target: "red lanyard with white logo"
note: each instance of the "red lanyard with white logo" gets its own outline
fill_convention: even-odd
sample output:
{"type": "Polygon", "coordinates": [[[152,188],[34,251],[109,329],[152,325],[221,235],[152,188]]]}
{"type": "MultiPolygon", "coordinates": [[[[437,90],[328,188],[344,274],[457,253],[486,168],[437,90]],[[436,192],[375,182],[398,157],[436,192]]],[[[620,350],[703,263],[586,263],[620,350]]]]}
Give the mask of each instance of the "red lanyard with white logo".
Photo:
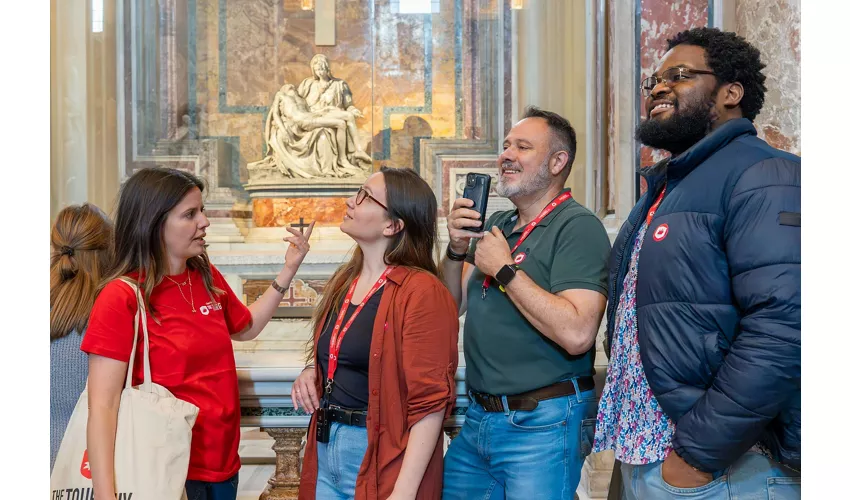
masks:
{"type": "MultiPolygon", "coordinates": [[[[526,227],[522,232],[520,237],[511,250],[512,255],[537,226],[540,222],[554,210],[557,206],[571,198],[571,192],[565,192],[558,196],[543,209],[526,227]]],[[[489,288],[492,277],[486,275],[482,285],[482,299],[484,299],[489,288]]],[[[521,261],[516,260],[521,257],[518,255],[515,259],[516,264],[521,261]]]]}
{"type": "Polygon", "coordinates": [[[666,189],[666,183],[657,199],[651,207],[647,216],[646,221],[647,228],[649,227],[660,204],[662,200],[665,195],[666,189]]]}
{"type": "Polygon", "coordinates": [[[342,323],[353,295],[356,286],[359,280],[359,276],[354,279],[348,290],[338,314],[331,336],[329,347],[329,355],[326,391],[325,397],[327,398],[332,389],[333,381],[338,362],[338,357],[343,339],[354,320],[371,297],[385,284],[387,276],[396,266],[388,266],[355,310],[345,325],[341,329],[342,323]]]}

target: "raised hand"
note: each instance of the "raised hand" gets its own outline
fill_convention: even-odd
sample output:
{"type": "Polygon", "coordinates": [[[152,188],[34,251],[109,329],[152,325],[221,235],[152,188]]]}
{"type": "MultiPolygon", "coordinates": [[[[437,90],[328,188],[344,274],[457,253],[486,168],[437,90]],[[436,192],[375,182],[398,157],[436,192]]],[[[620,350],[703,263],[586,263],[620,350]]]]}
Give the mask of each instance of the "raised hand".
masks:
{"type": "Polygon", "coordinates": [[[304,233],[294,228],[286,226],[286,230],[293,235],[283,239],[290,243],[285,255],[285,266],[294,271],[300,266],[310,249],[309,240],[313,229],[315,225],[315,220],[308,225],[304,233]]]}
{"type": "Polygon", "coordinates": [[[460,254],[466,253],[469,247],[472,238],[481,238],[484,233],[471,231],[465,228],[481,226],[480,216],[479,212],[471,209],[474,204],[472,200],[461,198],[457,198],[454,203],[451,211],[447,219],[447,225],[450,239],[449,246],[453,252],[460,254]]]}

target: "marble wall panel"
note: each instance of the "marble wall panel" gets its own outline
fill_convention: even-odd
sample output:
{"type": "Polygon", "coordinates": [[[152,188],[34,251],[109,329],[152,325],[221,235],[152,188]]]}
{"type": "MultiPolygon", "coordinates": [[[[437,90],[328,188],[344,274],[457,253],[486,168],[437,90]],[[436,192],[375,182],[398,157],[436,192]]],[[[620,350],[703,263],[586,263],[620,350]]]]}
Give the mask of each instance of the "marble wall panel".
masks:
{"type": "Polygon", "coordinates": [[[302,218],[306,221],[316,220],[318,225],[337,226],[341,223],[346,210],[345,197],[308,197],[306,198],[265,198],[252,200],[253,214],[253,222],[256,227],[282,227],[298,222],[302,218]]]}
{"type": "Polygon", "coordinates": [[[513,71],[513,62],[512,53],[514,49],[512,40],[514,27],[511,12],[510,3],[505,1],[502,6],[503,27],[502,38],[503,44],[504,92],[503,109],[504,113],[503,128],[504,135],[501,137],[507,136],[514,122],[513,109],[513,102],[514,96],[511,82],[513,71]]]}
{"type": "MultiPolygon", "coordinates": [[[[320,299],[328,280],[311,280],[293,279],[291,285],[284,296],[281,300],[279,307],[315,307],[320,299]]],[[[251,279],[247,279],[243,281],[243,288],[242,300],[246,305],[250,305],[260,297],[271,285],[271,280],[251,279]]]]}
{"type": "Polygon", "coordinates": [[[447,216],[451,208],[450,203],[452,191],[455,187],[452,171],[453,168],[496,168],[496,156],[491,159],[443,159],[441,162],[442,168],[441,172],[442,194],[442,199],[438,201],[438,216],[443,217],[447,216]]]}
{"type": "Polygon", "coordinates": [[[754,122],[761,137],[774,147],[801,155],[801,101],[800,78],[801,57],[800,42],[801,0],[738,0],[736,8],[736,31],[760,50],[762,62],[767,65],[764,71],[767,90],[764,106],[754,122]]]}
{"type": "MultiPolygon", "coordinates": [[[[605,155],[607,162],[607,206],[609,211],[613,211],[617,201],[615,181],[617,177],[614,151],[616,144],[617,115],[615,108],[615,90],[612,75],[619,69],[614,67],[612,57],[606,54],[607,75],[606,80],[606,91],[607,95],[606,108],[607,141],[605,155]]],[[[615,27],[612,21],[615,15],[614,10],[618,8],[618,3],[614,0],[605,0],[606,22],[606,46],[609,53],[615,45],[615,27]]]]}
{"type": "Polygon", "coordinates": [[[372,150],[377,166],[410,167],[419,169],[419,141],[426,138],[474,137],[475,131],[473,125],[465,129],[464,118],[474,116],[477,101],[474,97],[476,81],[470,65],[475,63],[472,37],[476,30],[475,0],[441,0],[439,12],[428,15],[395,14],[391,10],[388,0],[375,0],[374,42],[375,68],[373,86],[373,109],[376,133],[372,138],[372,150]],[[464,104],[471,106],[465,110],[464,104]]]}
{"type": "Polygon", "coordinates": [[[476,71],[479,54],[479,22],[476,14],[480,14],[480,3],[469,0],[464,0],[462,4],[463,11],[462,13],[463,19],[461,43],[464,49],[462,55],[462,67],[469,70],[462,72],[462,101],[463,111],[462,120],[463,126],[462,137],[479,140],[481,133],[480,112],[476,114],[476,110],[481,108],[473,105],[476,101],[476,94],[479,89],[478,84],[480,77],[479,71],[476,71]]]}

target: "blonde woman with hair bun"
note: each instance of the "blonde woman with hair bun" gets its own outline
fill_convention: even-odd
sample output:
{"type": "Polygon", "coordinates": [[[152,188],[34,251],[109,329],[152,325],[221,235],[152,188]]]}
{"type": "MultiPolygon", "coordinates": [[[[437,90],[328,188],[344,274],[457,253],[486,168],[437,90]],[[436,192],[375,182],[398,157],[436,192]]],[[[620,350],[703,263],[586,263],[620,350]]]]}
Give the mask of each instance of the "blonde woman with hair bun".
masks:
{"type": "Polygon", "coordinates": [[[50,293],[50,356],[51,372],[50,423],[51,471],[66,427],[78,399],[85,385],[88,372],[87,356],[79,349],[101,278],[108,271],[112,261],[111,250],[112,224],[108,217],[96,206],[87,204],[68,206],[59,213],[51,230],[50,293]]]}

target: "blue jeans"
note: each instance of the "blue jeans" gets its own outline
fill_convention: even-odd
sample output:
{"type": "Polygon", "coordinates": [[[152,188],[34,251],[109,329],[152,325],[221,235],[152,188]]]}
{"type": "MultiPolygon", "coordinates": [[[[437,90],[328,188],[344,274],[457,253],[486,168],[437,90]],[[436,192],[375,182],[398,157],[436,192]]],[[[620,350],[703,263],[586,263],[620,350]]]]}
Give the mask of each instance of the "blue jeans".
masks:
{"type": "Polygon", "coordinates": [[[194,480],[186,480],[186,492],[188,500],[236,500],[239,478],[238,473],[229,479],[221,482],[210,482],[194,480]]]}
{"type": "Polygon", "coordinates": [[[356,481],[367,447],[367,428],[352,426],[332,421],[330,435],[328,443],[317,443],[318,469],[316,491],[316,499],[326,500],[345,499],[354,499],[356,481]]]}
{"type": "MultiPolygon", "coordinates": [[[[465,421],[458,435],[450,444],[444,463],[443,499],[485,500],[490,499],[555,499],[572,500],[579,482],[582,465],[592,446],[598,400],[594,391],[586,391],[578,394],[541,401],[533,411],[485,412],[482,406],[470,399],[465,421]]],[[[503,396],[503,406],[507,406],[503,396]]]]}
{"type": "Polygon", "coordinates": [[[677,488],[666,483],[661,476],[661,462],[643,465],[620,464],[623,478],[623,497],[628,500],[637,499],[656,499],[661,500],[676,499],[701,500],[799,500],[801,496],[801,488],[800,473],[781,465],[758,453],[748,451],[730,467],[716,475],[716,479],[706,485],[696,488],[677,488]]]}

